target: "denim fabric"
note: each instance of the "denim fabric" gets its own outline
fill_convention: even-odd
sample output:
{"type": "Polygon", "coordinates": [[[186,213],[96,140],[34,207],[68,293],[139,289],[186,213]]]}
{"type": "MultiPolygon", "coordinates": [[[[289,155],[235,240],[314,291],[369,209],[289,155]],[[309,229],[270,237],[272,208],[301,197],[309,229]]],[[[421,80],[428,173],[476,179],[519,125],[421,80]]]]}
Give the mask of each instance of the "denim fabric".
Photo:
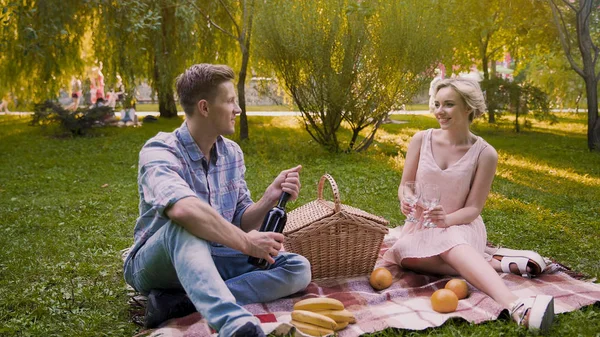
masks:
{"type": "Polygon", "coordinates": [[[275,259],[275,263],[266,270],[260,269],[248,263],[248,256],[240,252],[227,247],[217,247],[213,246],[211,251],[212,257],[221,277],[236,299],[238,304],[243,305],[251,303],[262,303],[272,301],[295,293],[303,290],[307,287],[311,280],[310,264],[306,258],[296,254],[281,252],[275,259]]]}
{"type": "Polygon", "coordinates": [[[211,327],[218,331],[220,336],[230,336],[240,327],[248,321],[259,325],[259,320],[241,306],[250,303],[265,302],[293,294],[306,288],[311,279],[310,265],[304,257],[294,254],[281,252],[275,259],[276,263],[267,270],[261,270],[247,263],[248,256],[227,247],[216,247],[192,235],[180,226],[169,221],[150,238],[125,267],[125,280],[139,291],[147,294],[151,289],[164,288],[171,289],[184,288],[192,302],[211,327]]]}

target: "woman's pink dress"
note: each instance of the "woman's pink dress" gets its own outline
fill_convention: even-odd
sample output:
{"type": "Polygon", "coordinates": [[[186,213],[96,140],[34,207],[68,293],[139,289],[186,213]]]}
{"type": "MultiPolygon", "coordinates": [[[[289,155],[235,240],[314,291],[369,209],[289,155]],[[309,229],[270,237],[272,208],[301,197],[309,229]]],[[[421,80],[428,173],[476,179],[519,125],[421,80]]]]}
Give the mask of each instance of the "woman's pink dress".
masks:
{"type": "MultiPolygon", "coordinates": [[[[487,237],[485,226],[480,215],[471,223],[441,228],[427,228],[422,225],[425,221],[421,216],[422,210],[417,206],[416,216],[419,220],[415,223],[406,221],[401,231],[400,237],[393,246],[384,255],[385,260],[401,264],[403,258],[424,258],[438,255],[458,245],[467,244],[473,247],[489,260],[490,256],[484,253],[487,237]]],[[[416,181],[421,184],[434,183],[438,185],[441,193],[441,204],[448,215],[453,212],[463,207],[469,194],[474,177],[478,159],[481,153],[489,144],[479,137],[463,157],[458,161],[444,170],[440,169],[433,157],[432,148],[432,140],[433,128],[425,131],[420,151],[420,155],[416,177],[416,181]]]]}

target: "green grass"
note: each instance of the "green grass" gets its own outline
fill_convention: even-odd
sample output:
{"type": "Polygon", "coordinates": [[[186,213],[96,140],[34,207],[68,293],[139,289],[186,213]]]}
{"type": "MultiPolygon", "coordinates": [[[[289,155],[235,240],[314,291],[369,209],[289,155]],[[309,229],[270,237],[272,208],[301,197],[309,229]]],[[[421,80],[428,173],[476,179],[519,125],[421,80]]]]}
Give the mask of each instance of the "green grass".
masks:
{"type": "MultiPolygon", "coordinates": [[[[138,151],[145,141],[160,131],[171,131],[180,125],[181,119],[145,123],[142,128],[103,128],[94,130],[93,136],[82,138],[56,138],[50,131],[27,126],[28,117],[0,116],[0,248],[0,336],[131,336],[139,330],[130,320],[119,251],[132,243],[133,226],[137,215],[136,167],[138,151]]],[[[506,117],[494,126],[480,120],[473,125],[474,132],[482,136],[499,151],[500,160],[491,195],[483,214],[490,241],[513,248],[534,249],[592,277],[600,278],[600,155],[586,150],[586,115],[561,114],[557,125],[533,122],[533,127],[518,134],[513,132],[510,118],[506,117]]],[[[394,227],[402,222],[396,198],[407,142],[416,131],[437,126],[430,116],[394,115],[405,124],[384,124],[375,144],[366,154],[331,154],[321,149],[291,117],[249,117],[250,140],[240,142],[246,157],[248,184],[256,201],[279,171],[297,164],[303,164],[301,197],[289,205],[292,209],[316,198],[316,185],[322,173],[330,173],[337,180],[343,202],[386,217],[394,227]]],[[[529,334],[506,318],[478,325],[455,320],[438,328],[416,332],[388,329],[370,336],[511,336],[529,334]]],[[[551,336],[597,336],[600,329],[600,306],[559,315],[551,336]]]]}

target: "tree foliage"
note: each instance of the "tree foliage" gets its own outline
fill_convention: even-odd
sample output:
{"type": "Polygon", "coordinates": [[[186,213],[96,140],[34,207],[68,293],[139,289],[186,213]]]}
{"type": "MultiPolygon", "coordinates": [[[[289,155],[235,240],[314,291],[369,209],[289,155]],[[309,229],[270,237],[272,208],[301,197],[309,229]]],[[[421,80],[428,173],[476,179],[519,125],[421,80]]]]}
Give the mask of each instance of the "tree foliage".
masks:
{"type": "Polygon", "coordinates": [[[571,67],[585,81],[588,112],[588,127],[587,138],[589,150],[600,150],[600,120],[598,116],[598,83],[600,79],[600,64],[599,60],[600,52],[600,0],[584,0],[572,1],[548,0],[552,11],[554,20],[559,31],[561,44],[571,67]]]}
{"type": "Polygon", "coordinates": [[[132,86],[143,79],[147,79],[157,94],[159,103],[159,111],[162,117],[173,117],[177,115],[174,93],[175,77],[193,62],[213,61],[219,47],[206,43],[212,40],[207,35],[207,26],[201,23],[201,19],[192,2],[183,2],[172,0],[151,1],[147,0],[125,0],[118,2],[107,0],[100,0],[98,20],[94,27],[94,53],[99,58],[109,60],[108,68],[111,73],[123,73],[127,81],[126,86],[132,86]]]}
{"type": "Polygon", "coordinates": [[[334,0],[304,1],[275,0],[267,2],[257,19],[257,34],[263,43],[258,53],[272,67],[302,113],[305,128],[315,141],[333,151],[362,151],[369,147],[381,123],[394,105],[407,102],[432,74],[432,65],[437,63],[439,54],[445,46],[445,34],[440,28],[441,18],[436,14],[442,12],[437,1],[405,1],[401,2],[334,0]],[[340,131],[344,123],[350,128],[350,136],[345,138],[340,131]]]}
{"type": "Polygon", "coordinates": [[[527,79],[536,86],[544,89],[548,94],[552,106],[559,109],[574,107],[577,113],[580,106],[585,99],[585,84],[579,75],[572,70],[567,60],[561,52],[556,52],[551,52],[534,57],[528,64],[527,69],[527,79]]]}
{"type": "MultiPolygon", "coordinates": [[[[457,2],[452,11],[459,19],[450,28],[457,51],[452,57],[452,64],[458,65],[461,70],[476,62],[483,71],[483,79],[488,80],[494,77],[496,60],[503,59],[506,52],[510,53],[513,59],[525,63],[533,57],[549,51],[556,36],[555,30],[548,20],[550,14],[547,7],[537,5],[536,1],[526,0],[495,0],[489,1],[468,0],[457,2]]],[[[488,112],[488,121],[491,123],[495,122],[496,113],[495,106],[491,105],[488,112]]]]}
{"type": "Polygon", "coordinates": [[[261,4],[252,0],[232,1],[220,0],[218,1],[202,1],[198,4],[193,4],[194,8],[204,17],[212,34],[220,34],[234,41],[239,48],[239,54],[241,57],[239,66],[237,88],[238,92],[239,104],[242,111],[240,115],[240,136],[241,140],[249,138],[245,99],[245,87],[248,69],[250,62],[252,34],[255,14],[261,4]]]}
{"type": "Polygon", "coordinates": [[[56,1],[20,1],[0,0],[2,5],[0,47],[0,90],[6,92],[11,91],[22,102],[57,97],[60,88],[65,87],[72,75],[85,76],[90,67],[95,63],[103,62],[107,85],[113,83],[117,73],[122,75],[126,88],[132,89],[143,81],[148,81],[158,95],[161,116],[168,117],[176,116],[177,112],[174,97],[174,78],[192,63],[221,61],[227,63],[231,48],[215,37],[194,8],[194,2],[181,2],[173,0],[124,0],[116,2],[111,0],[78,1],[74,0],[56,1]]]}
{"type": "Polygon", "coordinates": [[[71,75],[79,73],[84,61],[81,56],[83,34],[92,17],[93,7],[90,2],[73,0],[55,1],[18,1],[0,0],[1,7],[0,22],[0,93],[11,92],[21,103],[35,101],[44,98],[56,97],[59,89],[70,79],[71,75]]]}
{"type": "MultiPolygon", "coordinates": [[[[521,124],[520,126],[519,117],[526,117],[531,111],[537,120],[550,120],[552,123],[556,121],[556,117],[550,113],[548,97],[544,91],[532,84],[524,80],[524,76],[511,81],[497,77],[482,80],[482,87],[486,93],[486,99],[488,106],[492,105],[499,111],[513,111],[515,114],[515,131],[520,132],[521,124]],[[493,96],[488,94],[493,92],[493,96]]],[[[529,125],[525,119],[525,126],[529,125]]]]}

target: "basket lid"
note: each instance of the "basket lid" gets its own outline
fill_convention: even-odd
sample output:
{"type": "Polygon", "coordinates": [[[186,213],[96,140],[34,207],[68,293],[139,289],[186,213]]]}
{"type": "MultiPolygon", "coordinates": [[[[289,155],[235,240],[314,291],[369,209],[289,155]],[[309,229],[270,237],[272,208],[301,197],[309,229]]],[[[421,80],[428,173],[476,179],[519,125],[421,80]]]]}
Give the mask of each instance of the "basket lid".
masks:
{"type": "Polygon", "coordinates": [[[288,219],[284,230],[284,234],[290,233],[294,232],[322,219],[333,215],[339,212],[344,212],[370,220],[385,226],[389,225],[389,221],[379,216],[371,214],[355,207],[341,204],[338,187],[334,179],[329,174],[325,174],[320,179],[318,187],[318,196],[317,200],[312,201],[288,213],[288,219]],[[323,199],[323,186],[326,178],[329,182],[333,192],[334,202],[328,201],[323,199]]]}

